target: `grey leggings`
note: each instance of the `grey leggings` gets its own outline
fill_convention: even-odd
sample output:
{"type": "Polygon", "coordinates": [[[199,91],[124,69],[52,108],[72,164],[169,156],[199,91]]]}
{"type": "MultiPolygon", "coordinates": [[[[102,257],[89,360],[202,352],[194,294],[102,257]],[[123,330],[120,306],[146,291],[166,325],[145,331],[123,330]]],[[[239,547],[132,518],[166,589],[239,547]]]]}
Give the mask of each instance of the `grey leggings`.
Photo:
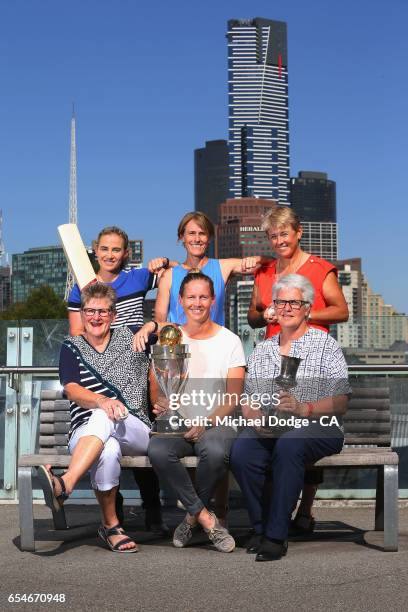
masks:
{"type": "Polygon", "coordinates": [[[201,511],[204,507],[208,507],[212,495],[219,481],[224,477],[227,472],[231,447],[237,433],[231,428],[222,425],[206,430],[196,443],[189,442],[182,437],[174,436],[163,437],[153,436],[150,441],[148,449],[148,455],[154,469],[158,475],[167,485],[173,489],[187,510],[189,514],[193,515],[201,511]],[[187,470],[180,461],[182,457],[195,455],[200,459],[196,470],[195,489],[187,470]]]}

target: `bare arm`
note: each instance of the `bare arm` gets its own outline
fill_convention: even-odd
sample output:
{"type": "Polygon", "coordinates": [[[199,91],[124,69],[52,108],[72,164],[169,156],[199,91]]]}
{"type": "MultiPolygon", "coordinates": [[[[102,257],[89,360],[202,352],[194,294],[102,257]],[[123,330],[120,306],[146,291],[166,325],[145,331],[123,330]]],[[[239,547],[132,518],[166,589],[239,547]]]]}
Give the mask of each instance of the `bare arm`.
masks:
{"type": "Polygon", "coordinates": [[[90,390],[83,387],[77,383],[71,383],[65,384],[64,389],[69,400],[74,402],[83,408],[93,410],[98,408],[104,410],[109,418],[112,420],[116,420],[120,419],[127,413],[127,409],[125,405],[117,399],[112,399],[100,394],[95,393],[90,390]]]}
{"type": "Polygon", "coordinates": [[[348,307],[342,291],[337,279],[336,275],[333,270],[327,276],[323,283],[322,289],[324,298],[327,304],[325,308],[311,311],[310,322],[318,324],[320,323],[325,324],[337,323],[347,321],[349,316],[348,307]]]}
{"type": "Polygon", "coordinates": [[[231,274],[253,274],[263,265],[269,262],[270,260],[261,256],[254,256],[240,259],[238,258],[221,259],[219,260],[224,281],[226,284],[231,274]]]}
{"type": "Polygon", "coordinates": [[[165,322],[167,318],[169,308],[170,300],[170,291],[172,280],[172,269],[167,269],[163,274],[159,285],[155,305],[155,318],[157,322],[165,322]]]}
{"type": "Polygon", "coordinates": [[[69,331],[70,335],[74,336],[78,336],[82,334],[84,330],[80,313],[75,311],[68,311],[69,327],[69,331]]]}

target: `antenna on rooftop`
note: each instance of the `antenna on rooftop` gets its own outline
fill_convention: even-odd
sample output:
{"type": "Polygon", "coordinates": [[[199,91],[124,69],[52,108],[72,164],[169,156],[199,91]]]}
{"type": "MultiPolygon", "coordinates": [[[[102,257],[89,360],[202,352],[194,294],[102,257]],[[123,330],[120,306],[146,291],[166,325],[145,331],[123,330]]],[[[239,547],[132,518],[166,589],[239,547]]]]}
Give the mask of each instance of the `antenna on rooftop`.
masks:
{"type": "MultiPolygon", "coordinates": [[[[69,200],[69,223],[77,224],[77,171],[76,148],[76,124],[74,102],[72,105],[71,130],[71,139],[70,162],[70,177],[69,200]]],[[[74,277],[71,269],[69,267],[68,269],[64,299],[67,301],[74,284],[74,277]]]]}

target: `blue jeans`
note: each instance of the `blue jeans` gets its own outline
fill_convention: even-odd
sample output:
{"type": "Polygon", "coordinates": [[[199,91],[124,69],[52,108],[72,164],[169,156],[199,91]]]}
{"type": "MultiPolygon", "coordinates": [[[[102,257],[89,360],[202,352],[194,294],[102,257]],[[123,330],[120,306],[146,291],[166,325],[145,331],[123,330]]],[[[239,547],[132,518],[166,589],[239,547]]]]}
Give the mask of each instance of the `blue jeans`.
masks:
{"type": "Polygon", "coordinates": [[[288,535],[289,523],[304,483],[305,466],[327,456],[338,453],[342,450],[344,438],[343,434],[337,426],[325,427],[317,423],[310,422],[309,426],[291,430],[276,438],[260,437],[253,428],[246,428],[232,446],[230,460],[231,469],[246,499],[250,521],[256,533],[271,539],[285,540],[288,535]],[[269,465],[272,473],[271,496],[265,495],[266,474],[269,465]]]}

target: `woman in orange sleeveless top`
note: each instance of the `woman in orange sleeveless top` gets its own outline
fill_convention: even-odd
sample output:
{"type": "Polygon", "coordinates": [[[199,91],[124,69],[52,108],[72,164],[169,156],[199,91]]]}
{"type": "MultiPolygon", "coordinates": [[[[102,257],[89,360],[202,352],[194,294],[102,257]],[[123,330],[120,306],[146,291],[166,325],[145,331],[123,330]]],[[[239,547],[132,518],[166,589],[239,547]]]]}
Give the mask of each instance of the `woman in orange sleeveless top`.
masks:
{"type": "MultiPolygon", "coordinates": [[[[255,280],[252,297],[248,313],[248,323],[253,328],[266,327],[266,339],[280,332],[272,304],[272,288],[275,282],[285,275],[297,273],[306,277],[314,285],[315,297],[308,321],[309,325],[328,332],[330,324],[348,321],[348,307],[337,279],[337,268],[330,262],[305,252],[300,247],[302,230],[299,219],[290,207],[276,205],[265,215],[262,226],[267,235],[277,259],[260,268],[255,275],[255,280]]],[[[322,473],[318,474],[314,471],[306,471],[305,483],[300,504],[295,518],[292,522],[292,531],[296,533],[313,532],[314,522],[311,511],[318,484],[322,483],[322,473]]]]}

